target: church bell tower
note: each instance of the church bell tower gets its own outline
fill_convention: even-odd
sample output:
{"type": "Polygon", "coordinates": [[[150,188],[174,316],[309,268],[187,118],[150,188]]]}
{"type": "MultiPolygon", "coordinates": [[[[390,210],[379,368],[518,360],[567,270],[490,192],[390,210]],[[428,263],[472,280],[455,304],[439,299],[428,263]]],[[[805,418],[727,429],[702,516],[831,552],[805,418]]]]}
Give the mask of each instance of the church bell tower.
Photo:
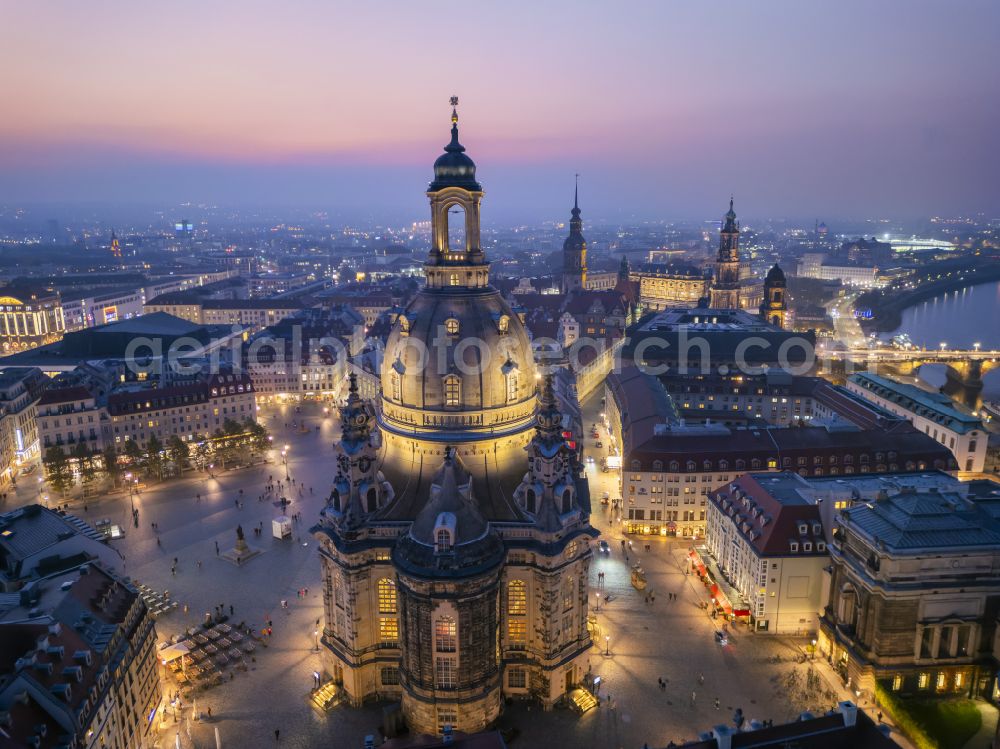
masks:
{"type": "Polygon", "coordinates": [[[574,204],[571,214],[569,236],[565,239],[563,247],[563,267],[562,290],[565,295],[586,288],[587,266],[586,262],[587,244],[582,232],[582,222],[578,199],[578,183],[574,192],[574,204]]]}

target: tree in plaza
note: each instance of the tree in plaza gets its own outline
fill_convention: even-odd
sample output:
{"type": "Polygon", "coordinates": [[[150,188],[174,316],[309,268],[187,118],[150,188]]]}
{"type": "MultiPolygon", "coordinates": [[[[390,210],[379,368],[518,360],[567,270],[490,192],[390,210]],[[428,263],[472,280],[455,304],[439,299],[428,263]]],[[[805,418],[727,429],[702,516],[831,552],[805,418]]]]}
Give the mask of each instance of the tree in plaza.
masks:
{"type": "Polygon", "coordinates": [[[249,436],[250,443],[253,449],[259,452],[262,452],[268,449],[270,445],[267,429],[259,423],[248,418],[244,424],[244,430],[249,436]]]}
{"type": "Polygon", "coordinates": [[[192,436],[192,441],[195,445],[194,455],[196,465],[203,470],[211,462],[212,454],[212,450],[210,441],[196,434],[192,436]]]}
{"type": "Polygon", "coordinates": [[[85,443],[81,441],[74,448],[72,456],[76,463],[81,479],[81,483],[85,487],[94,481],[97,472],[93,459],[93,455],[85,443]]]}
{"type": "Polygon", "coordinates": [[[177,435],[171,435],[167,444],[167,451],[170,459],[179,471],[182,471],[187,465],[190,454],[190,449],[188,444],[177,435]]]}
{"type": "Polygon", "coordinates": [[[73,478],[68,458],[60,446],[51,446],[46,451],[43,461],[48,481],[53,490],[62,494],[73,486],[73,478]]]}
{"type": "Polygon", "coordinates": [[[223,425],[223,430],[222,430],[226,437],[231,438],[236,438],[241,436],[245,433],[245,429],[243,425],[236,421],[231,419],[225,419],[223,425]]]}
{"type": "Polygon", "coordinates": [[[151,474],[162,480],[163,464],[163,446],[155,434],[150,436],[147,442],[144,457],[147,470],[151,474]]]}
{"type": "Polygon", "coordinates": [[[102,459],[105,476],[110,480],[113,486],[117,486],[122,472],[118,461],[119,457],[114,445],[108,445],[103,452],[102,459]]]}
{"type": "Polygon", "coordinates": [[[125,441],[123,452],[129,465],[133,467],[140,467],[143,457],[143,451],[137,441],[129,439],[125,441]]]}

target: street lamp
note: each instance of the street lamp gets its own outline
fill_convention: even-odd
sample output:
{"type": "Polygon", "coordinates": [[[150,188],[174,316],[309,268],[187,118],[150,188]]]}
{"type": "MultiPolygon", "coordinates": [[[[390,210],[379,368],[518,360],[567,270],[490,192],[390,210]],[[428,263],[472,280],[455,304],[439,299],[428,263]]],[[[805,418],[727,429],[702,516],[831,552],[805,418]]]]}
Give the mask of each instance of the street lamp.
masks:
{"type": "Polygon", "coordinates": [[[606,656],[609,656],[610,652],[609,651],[610,636],[609,635],[605,635],[606,645],[606,656]]]}
{"type": "Polygon", "coordinates": [[[947,346],[947,342],[941,342],[940,344],[940,348],[942,352],[946,350],[947,346]]]}
{"type": "Polygon", "coordinates": [[[315,629],[313,633],[314,639],[314,652],[319,652],[319,630],[315,629]]]}
{"type": "Polygon", "coordinates": [[[600,593],[595,593],[596,607],[595,611],[599,613],[600,599],[600,593]]]}
{"type": "Polygon", "coordinates": [[[974,350],[977,352],[979,351],[981,347],[981,343],[976,341],[973,345],[974,350]]]}
{"type": "Polygon", "coordinates": [[[281,451],[282,462],[285,469],[285,476],[286,482],[289,478],[287,459],[287,452],[288,446],[286,445],[284,450],[281,451]]]}

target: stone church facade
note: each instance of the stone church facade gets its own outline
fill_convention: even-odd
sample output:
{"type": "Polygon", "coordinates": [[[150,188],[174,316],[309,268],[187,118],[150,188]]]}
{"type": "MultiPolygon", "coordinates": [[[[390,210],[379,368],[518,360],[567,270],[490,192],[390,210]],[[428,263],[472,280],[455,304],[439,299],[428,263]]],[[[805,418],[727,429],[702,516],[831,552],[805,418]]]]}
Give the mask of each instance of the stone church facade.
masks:
{"type": "Polygon", "coordinates": [[[479,205],[483,192],[475,177],[475,165],[458,141],[457,114],[453,111],[452,140],[434,166],[435,178],[427,192],[432,208],[432,246],[425,265],[426,284],[397,321],[386,347],[378,408],[361,398],[354,382],[342,414],[343,432],[331,494],[314,532],[320,543],[324,604],[321,651],[326,673],[341,685],[344,700],[355,705],[374,698],[399,699],[411,732],[440,734],[446,725],[466,733],[481,730],[498,718],[505,696],[525,696],[550,708],[583,681],[589,669],[588,580],[595,530],[589,525],[590,499],[583,467],[566,439],[550,376],[538,378],[523,325],[489,282],[489,266],[479,245],[479,205]],[[464,214],[464,240],[448,227],[449,215],[464,214]],[[478,341],[474,355],[463,342],[470,336],[478,341]]]}

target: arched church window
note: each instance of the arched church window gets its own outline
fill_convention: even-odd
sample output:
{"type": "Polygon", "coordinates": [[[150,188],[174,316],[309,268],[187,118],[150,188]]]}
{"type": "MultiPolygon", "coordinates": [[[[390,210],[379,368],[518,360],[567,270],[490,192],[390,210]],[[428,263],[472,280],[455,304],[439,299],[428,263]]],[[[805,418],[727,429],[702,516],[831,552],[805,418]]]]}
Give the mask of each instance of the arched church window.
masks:
{"type": "Polygon", "coordinates": [[[518,379],[516,373],[510,372],[506,377],[507,399],[508,403],[517,401],[518,389],[518,379]]]}
{"type": "Polygon", "coordinates": [[[439,552],[446,552],[450,550],[452,544],[451,533],[446,529],[439,529],[436,534],[436,550],[439,552]]]}
{"type": "Polygon", "coordinates": [[[367,490],[366,495],[366,511],[370,513],[375,511],[378,507],[377,500],[377,490],[373,487],[367,490]]]}
{"type": "Polygon", "coordinates": [[[448,253],[455,254],[463,253],[467,251],[466,225],[466,216],[464,207],[460,205],[451,205],[447,210],[447,231],[448,253]]]}
{"type": "Polygon", "coordinates": [[[537,500],[535,490],[529,488],[526,492],[526,496],[525,500],[526,510],[531,513],[535,513],[536,511],[537,500]]]}
{"type": "Polygon", "coordinates": [[[401,382],[398,373],[393,372],[390,377],[391,396],[394,401],[401,401],[401,382]]]}
{"type": "Polygon", "coordinates": [[[508,583],[507,597],[508,611],[509,615],[525,615],[527,612],[527,605],[526,586],[523,580],[513,580],[508,583]]]}
{"type": "Polygon", "coordinates": [[[456,318],[448,318],[445,322],[445,328],[448,335],[458,335],[460,327],[459,322],[456,318]]]}
{"type": "Polygon", "coordinates": [[[384,614],[393,614],[397,613],[397,608],[396,587],[394,581],[389,578],[383,578],[378,580],[377,584],[378,606],[379,613],[384,614]]]}
{"type": "Polygon", "coordinates": [[[498,323],[499,333],[507,333],[509,330],[509,317],[503,314],[499,319],[498,323]]]}
{"type": "Polygon", "coordinates": [[[444,378],[444,397],[446,407],[459,407],[461,399],[461,382],[458,376],[453,375],[449,375],[444,378]]]}
{"type": "Polygon", "coordinates": [[[331,495],[331,499],[333,500],[333,508],[336,512],[340,512],[342,509],[340,505],[340,492],[338,489],[334,489],[331,495]]]}
{"type": "Polygon", "coordinates": [[[562,493],[562,506],[561,513],[564,514],[569,513],[572,507],[572,492],[569,488],[565,488],[562,493]]]}
{"type": "Polygon", "coordinates": [[[435,648],[436,652],[455,652],[457,649],[457,627],[455,619],[450,616],[443,616],[438,618],[435,624],[435,648]]]}

